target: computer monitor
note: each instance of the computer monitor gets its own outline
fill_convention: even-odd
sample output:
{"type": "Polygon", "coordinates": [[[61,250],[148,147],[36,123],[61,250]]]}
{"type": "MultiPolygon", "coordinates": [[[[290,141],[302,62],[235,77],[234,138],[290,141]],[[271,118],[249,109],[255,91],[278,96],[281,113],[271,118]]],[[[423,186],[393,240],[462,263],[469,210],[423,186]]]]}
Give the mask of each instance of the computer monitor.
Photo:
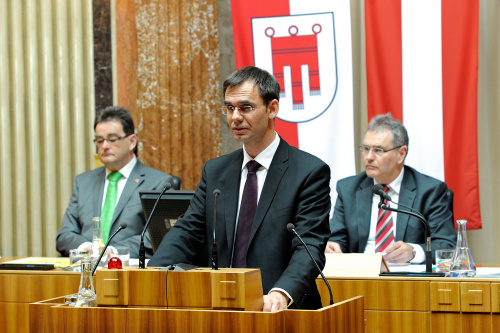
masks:
{"type": "MultiPolygon", "coordinates": [[[[159,201],[149,224],[148,231],[153,250],[155,252],[166,234],[174,225],[178,218],[186,212],[189,206],[191,199],[194,195],[194,191],[176,190],[169,190],[163,194],[159,201]]],[[[145,191],[140,193],[140,197],[145,218],[147,222],[156,201],[161,193],[161,191],[145,191]]]]}

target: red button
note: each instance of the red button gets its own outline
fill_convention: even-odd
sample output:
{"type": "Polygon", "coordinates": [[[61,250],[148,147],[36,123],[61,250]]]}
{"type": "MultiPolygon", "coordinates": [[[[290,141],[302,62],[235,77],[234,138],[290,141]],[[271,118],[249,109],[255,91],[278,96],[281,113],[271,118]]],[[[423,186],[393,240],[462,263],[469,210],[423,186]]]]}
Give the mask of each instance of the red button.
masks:
{"type": "Polygon", "coordinates": [[[122,261],[117,257],[113,257],[109,259],[108,264],[108,269],[122,269],[122,261]]]}

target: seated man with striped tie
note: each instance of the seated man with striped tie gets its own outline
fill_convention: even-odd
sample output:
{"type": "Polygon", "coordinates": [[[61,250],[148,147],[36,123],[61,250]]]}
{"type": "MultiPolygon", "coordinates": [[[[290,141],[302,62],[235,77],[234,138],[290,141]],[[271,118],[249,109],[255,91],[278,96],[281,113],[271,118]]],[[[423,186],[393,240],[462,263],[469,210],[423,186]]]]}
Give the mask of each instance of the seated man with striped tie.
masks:
{"type": "MultiPolygon", "coordinates": [[[[131,258],[137,258],[139,253],[140,236],[145,225],[145,221],[140,200],[139,192],[149,190],[161,190],[167,181],[173,185],[173,177],[165,173],[143,165],[136,157],[138,140],[131,114],[127,109],[117,106],[110,106],[98,113],[94,124],[95,136],[94,141],[96,145],[99,157],[104,166],[81,174],[76,176],[73,183],[73,192],[56,239],[56,248],[64,256],[68,256],[70,249],[91,250],[93,231],[93,217],[101,217],[103,242],[106,243],[110,235],[117,230],[122,222],[127,222],[127,228],[118,233],[111,241],[110,246],[120,245],[129,247],[131,258]]],[[[146,233],[145,238],[146,256],[151,257],[153,253],[148,233],[146,233]]]]}
{"type": "MultiPolygon", "coordinates": [[[[389,114],[375,116],[369,124],[363,142],[360,148],[366,170],[358,175],[339,180],[336,188],[338,195],[330,223],[331,235],[325,253],[373,253],[378,252],[383,253],[387,261],[397,263],[423,263],[425,259],[425,228],[423,223],[417,218],[404,214],[379,210],[380,196],[372,193],[373,184],[382,184],[393,201],[410,207],[419,212],[428,220],[431,230],[431,242],[433,257],[437,249],[453,249],[456,244],[456,233],[454,228],[453,213],[450,208],[446,183],[423,174],[404,164],[408,149],[409,140],[405,126],[389,114]]],[[[386,203],[390,206],[397,208],[393,203],[386,203]]]]}

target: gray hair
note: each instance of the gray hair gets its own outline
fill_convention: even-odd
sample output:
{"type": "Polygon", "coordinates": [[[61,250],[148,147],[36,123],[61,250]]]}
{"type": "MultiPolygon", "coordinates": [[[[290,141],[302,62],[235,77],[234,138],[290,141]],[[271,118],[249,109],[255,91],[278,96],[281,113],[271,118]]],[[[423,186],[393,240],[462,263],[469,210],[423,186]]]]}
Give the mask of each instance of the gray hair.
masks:
{"type": "Polygon", "coordinates": [[[398,120],[392,117],[391,113],[386,113],[388,114],[379,115],[372,118],[368,126],[367,132],[368,131],[378,132],[386,130],[390,130],[393,136],[392,141],[394,147],[401,146],[405,145],[405,146],[409,147],[409,139],[407,131],[404,125],[398,120]]]}

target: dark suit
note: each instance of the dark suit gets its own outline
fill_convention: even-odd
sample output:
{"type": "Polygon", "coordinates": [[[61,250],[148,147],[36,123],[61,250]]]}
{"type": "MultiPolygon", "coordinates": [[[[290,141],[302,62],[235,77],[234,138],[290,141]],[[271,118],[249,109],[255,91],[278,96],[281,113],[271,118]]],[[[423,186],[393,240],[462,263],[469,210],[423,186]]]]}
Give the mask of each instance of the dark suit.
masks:
{"type": "MultiPolygon", "coordinates": [[[[101,212],[106,173],[105,167],[101,167],[76,176],[73,185],[73,190],[68,207],[63,218],[62,226],[57,235],[56,244],[57,250],[64,256],[68,256],[70,249],[74,249],[83,243],[92,241],[93,233],[93,226],[92,217],[100,216],[101,212]]],[[[139,195],[140,191],[160,189],[168,181],[172,182],[172,176],[152,168],[148,167],[137,161],[127,181],[116,207],[110,231],[110,237],[123,221],[127,223],[127,228],[119,232],[112,240],[110,245],[121,245],[129,247],[131,257],[138,257],[140,240],[140,236],[145,225],[145,220],[139,195]]],[[[146,254],[150,257],[153,255],[148,233],[145,233],[146,254]]]]}
{"type": "MultiPolygon", "coordinates": [[[[274,288],[281,288],[289,293],[298,308],[321,308],[320,298],[315,283],[318,272],[304,248],[287,228],[287,223],[294,223],[297,231],[309,247],[318,264],[323,268],[325,263],[324,251],[329,234],[328,218],[331,206],[329,191],[330,171],[328,166],[318,158],[290,146],[282,138],[270,166],[260,197],[250,236],[247,257],[248,268],[261,268],[264,295],[274,288]]],[[[187,213],[180,219],[166,236],[148,266],[164,266],[176,263],[189,263],[208,247],[208,256],[199,259],[206,266],[210,266],[211,248],[213,241],[213,191],[220,188],[221,194],[218,200],[216,234],[220,267],[230,267],[237,213],[243,153],[241,149],[208,162],[203,166],[202,177],[187,213]]]]}
{"type": "MultiPolygon", "coordinates": [[[[364,252],[370,230],[372,202],[372,187],[374,183],[372,178],[368,178],[365,171],[358,175],[339,180],[337,184],[337,191],[338,195],[333,216],[330,222],[331,232],[330,241],[338,242],[343,252],[360,253],[364,252]]],[[[453,213],[449,210],[446,184],[438,180],[420,173],[411,167],[405,166],[404,172],[399,195],[399,203],[411,207],[421,213],[428,220],[431,230],[431,244],[434,258],[436,249],[453,249],[456,244],[456,233],[454,228],[453,213]]],[[[418,244],[426,251],[425,240],[425,229],[423,223],[416,218],[405,214],[397,214],[395,241],[418,244]]]]}

